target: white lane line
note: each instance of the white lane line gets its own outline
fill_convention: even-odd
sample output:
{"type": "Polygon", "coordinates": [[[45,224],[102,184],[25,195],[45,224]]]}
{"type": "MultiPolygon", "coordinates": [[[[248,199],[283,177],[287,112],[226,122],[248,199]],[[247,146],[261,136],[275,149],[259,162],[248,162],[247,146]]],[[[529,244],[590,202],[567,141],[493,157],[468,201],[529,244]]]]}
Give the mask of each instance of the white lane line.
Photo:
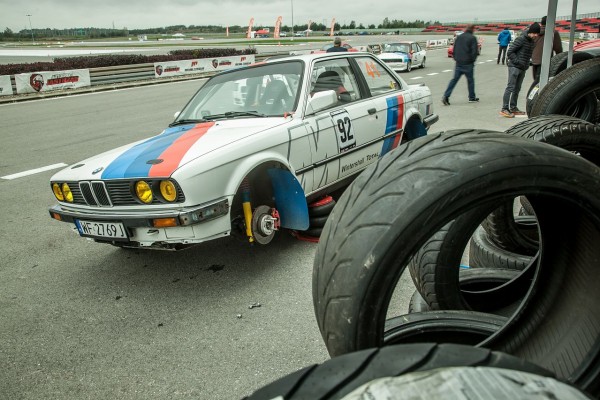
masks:
{"type": "Polygon", "coordinates": [[[486,62],[482,61],[480,62],[477,63],[479,64],[483,64],[486,62]]]}
{"type": "Polygon", "coordinates": [[[487,59],[489,60],[486,60],[486,62],[492,62],[495,60],[491,59],[487,59]]]}
{"type": "Polygon", "coordinates": [[[14,174],[8,175],[1,177],[0,178],[1,179],[11,180],[14,179],[46,171],[60,168],[65,167],[68,165],[64,163],[58,163],[56,164],[50,165],[43,167],[38,168],[29,170],[14,174]]]}
{"type": "Polygon", "coordinates": [[[429,76],[431,76],[439,74],[440,73],[435,72],[437,73],[432,73],[426,74],[429,76]]]}
{"type": "Polygon", "coordinates": [[[441,72],[451,72],[454,70],[446,69],[448,70],[444,70],[441,72]]]}
{"type": "Polygon", "coordinates": [[[422,77],[420,76],[415,77],[409,78],[412,80],[418,79],[422,79],[422,77]]]}

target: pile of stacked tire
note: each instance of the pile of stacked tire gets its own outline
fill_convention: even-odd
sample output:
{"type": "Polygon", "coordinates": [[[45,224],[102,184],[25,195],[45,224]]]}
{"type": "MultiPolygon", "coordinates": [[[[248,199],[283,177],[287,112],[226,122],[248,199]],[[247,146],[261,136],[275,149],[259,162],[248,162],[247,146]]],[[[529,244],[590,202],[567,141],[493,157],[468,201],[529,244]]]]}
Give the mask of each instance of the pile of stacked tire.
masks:
{"type": "Polygon", "coordinates": [[[339,198],[330,219],[325,225],[316,252],[313,273],[313,301],[319,329],[332,360],[293,373],[255,392],[250,398],[385,398],[384,393],[395,398],[592,398],[600,396],[600,168],[600,127],[577,118],[561,115],[546,115],[526,120],[507,131],[459,130],[429,135],[407,143],[366,169],[339,198]],[[404,271],[409,271],[417,291],[408,293],[404,271]],[[412,296],[409,314],[400,298],[412,296]],[[428,383],[425,388],[415,389],[420,381],[428,383]],[[473,397],[453,395],[470,391],[473,397]]]}
{"type": "Polygon", "coordinates": [[[301,240],[313,242],[318,242],[324,226],[328,218],[336,203],[335,199],[331,195],[326,195],[308,204],[309,222],[309,228],[304,231],[296,231],[293,233],[295,237],[301,240]]]}
{"type": "Polygon", "coordinates": [[[568,52],[559,53],[551,59],[549,74],[550,80],[540,91],[538,80],[533,82],[528,92],[526,103],[526,110],[529,117],[551,114],[558,114],[572,116],[594,123],[600,123],[600,57],[585,51],[578,51],[573,53],[572,67],[567,68],[567,62],[568,52]]]}

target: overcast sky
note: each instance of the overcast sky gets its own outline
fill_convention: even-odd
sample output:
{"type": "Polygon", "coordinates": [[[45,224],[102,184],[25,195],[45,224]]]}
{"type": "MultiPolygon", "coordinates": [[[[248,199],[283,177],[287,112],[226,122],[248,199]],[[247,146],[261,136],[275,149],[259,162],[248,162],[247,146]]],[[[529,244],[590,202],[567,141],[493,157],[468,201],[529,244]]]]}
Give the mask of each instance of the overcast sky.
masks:
{"type": "MultiPolygon", "coordinates": [[[[315,0],[246,0],[242,1],[222,0],[30,0],[24,1],[0,0],[0,30],[4,31],[7,27],[14,31],[29,28],[29,13],[33,28],[55,28],[59,29],[79,27],[116,28],[138,29],[176,25],[234,25],[247,26],[251,17],[256,25],[273,26],[278,16],[282,16],[284,25],[296,25],[307,24],[309,20],[329,25],[334,17],[339,24],[348,24],[353,20],[366,26],[370,24],[379,25],[385,18],[409,21],[419,20],[448,22],[461,21],[509,20],[513,19],[538,18],[547,14],[548,1],[506,0],[410,0],[356,0],[337,1],[315,0]]],[[[600,0],[578,0],[577,14],[600,12],[600,0]]],[[[558,0],[557,16],[571,15],[572,1],[558,0]]]]}

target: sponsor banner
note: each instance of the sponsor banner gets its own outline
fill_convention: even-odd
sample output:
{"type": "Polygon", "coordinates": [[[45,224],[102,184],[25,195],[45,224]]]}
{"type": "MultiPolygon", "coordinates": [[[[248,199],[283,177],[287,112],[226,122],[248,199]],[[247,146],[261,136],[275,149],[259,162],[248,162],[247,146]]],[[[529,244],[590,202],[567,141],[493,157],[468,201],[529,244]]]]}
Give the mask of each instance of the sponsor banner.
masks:
{"type": "Polygon", "coordinates": [[[249,65],[255,63],[255,55],[244,55],[240,56],[220,57],[212,59],[201,59],[159,62],[154,63],[155,78],[159,78],[206,72],[214,72],[249,65]]]}
{"type": "Polygon", "coordinates": [[[436,39],[432,40],[427,40],[426,46],[427,48],[432,47],[447,46],[448,44],[448,39],[436,39]]]}
{"type": "Polygon", "coordinates": [[[89,70],[85,69],[77,70],[55,71],[15,74],[16,89],[18,94],[29,93],[44,92],[56,90],[86,87],[91,85],[90,80],[89,70]]]}
{"type": "Polygon", "coordinates": [[[9,75],[4,75],[0,76],[0,96],[7,95],[12,95],[13,93],[10,77],[9,75]]]}

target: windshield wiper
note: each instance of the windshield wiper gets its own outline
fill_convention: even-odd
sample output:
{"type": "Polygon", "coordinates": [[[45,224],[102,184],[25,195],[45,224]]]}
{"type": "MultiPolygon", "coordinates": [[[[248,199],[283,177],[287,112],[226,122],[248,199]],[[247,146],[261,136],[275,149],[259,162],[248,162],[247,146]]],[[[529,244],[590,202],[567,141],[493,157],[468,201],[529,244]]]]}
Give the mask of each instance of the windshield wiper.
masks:
{"type": "Polygon", "coordinates": [[[245,116],[258,117],[267,117],[267,115],[260,113],[256,111],[230,111],[221,114],[217,114],[204,116],[205,120],[210,120],[224,118],[247,117],[245,116]]]}
{"type": "Polygon", "coordinates": [[[197,123],[206,122],[206,120],[204,119],[181,119],[169,124],[169,127],[171,127],[179,125],[197,123]]]}

